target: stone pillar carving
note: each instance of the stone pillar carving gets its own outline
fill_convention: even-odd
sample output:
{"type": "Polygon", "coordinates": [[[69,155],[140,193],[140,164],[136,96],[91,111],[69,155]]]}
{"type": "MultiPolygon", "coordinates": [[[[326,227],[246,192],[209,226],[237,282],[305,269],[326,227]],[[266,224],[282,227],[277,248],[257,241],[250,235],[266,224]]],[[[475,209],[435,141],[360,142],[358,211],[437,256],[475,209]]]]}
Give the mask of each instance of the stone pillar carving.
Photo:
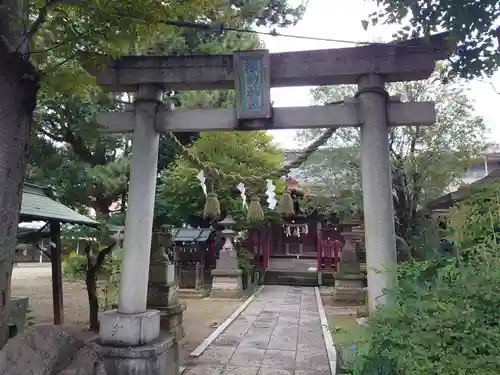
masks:
{"type": "Polygon", "coordinates": [[[225,241],[223,246],[219,253],[219,257],[216,262],[216,268],[212,272],[213,280],[212,285],[211,296],[218,298],[240,298],[243,290],[242,283],[242,271],[239,267],[238,262],[237,251],[234,249],[233,240],[237,233],[232,228],[236,223],[229,214],[220,224],[224,226],[224,230],[222,230],[221,234],[225,241]]]}
{"type": "Polygon", "coordinates": [[[178,284],[176,281],[176,274],[175,265],[166,254],[166,250],[173,247],[171,228],[165,226],[161,232],[153,233],[148,288],[147,304],[148,308],[160,311],[160,328],[171,332],[179,342],[185,335],[182,323],[183,321],[183,313],[186,308],[184,304],[179,303],[178,296],[178,284]]]}

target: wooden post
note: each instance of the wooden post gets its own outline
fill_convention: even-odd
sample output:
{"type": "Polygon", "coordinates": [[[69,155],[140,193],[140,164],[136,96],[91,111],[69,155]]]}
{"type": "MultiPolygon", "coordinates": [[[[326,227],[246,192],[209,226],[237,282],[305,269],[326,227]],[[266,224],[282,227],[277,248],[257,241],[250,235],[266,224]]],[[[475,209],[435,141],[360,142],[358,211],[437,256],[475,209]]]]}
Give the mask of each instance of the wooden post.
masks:
{"type": "Polygon", "coordinates": [[[200,262],[196,262],[195,269],[195,288],[198,292],[201,289],[202,285],[203,272],[201,263],[200,262]]]}
{"type": "Polygon", "coordinates": [[[61,256],[62,251],[61,244],[60,223],[57,221],[50,221],[50,236],[51,242],[50,246],[52,278],[53,304],[53,320],[55,325],[60,325],[64,324],[64,311],[63,298],[62,275],[62,269],[61,271],[62,261],[61,256]]]}

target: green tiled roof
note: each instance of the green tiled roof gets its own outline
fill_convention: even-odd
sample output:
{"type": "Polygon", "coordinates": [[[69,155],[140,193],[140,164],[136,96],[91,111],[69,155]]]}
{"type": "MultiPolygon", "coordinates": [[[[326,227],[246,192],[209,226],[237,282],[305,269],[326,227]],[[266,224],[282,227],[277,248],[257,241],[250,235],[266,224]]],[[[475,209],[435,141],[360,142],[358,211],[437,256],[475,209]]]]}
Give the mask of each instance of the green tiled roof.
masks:
{"type": "Polygon", "coordinates": [[[173,228],[173,242],[196,242],[198,243],[207,241],[214,229],[210,229],[180,228],[173,228]]]}
{"type": "Polygon", "coordinates": [[[58,202],[48,196],[45,189],[36,185],[24,184],[22,199],[21,212],[20,211],[21,220],[39,220],[41,221],[56,220],[63,223],[68,223],[92,225],[97,225],[98,222],[81,214],[58,202]]]}

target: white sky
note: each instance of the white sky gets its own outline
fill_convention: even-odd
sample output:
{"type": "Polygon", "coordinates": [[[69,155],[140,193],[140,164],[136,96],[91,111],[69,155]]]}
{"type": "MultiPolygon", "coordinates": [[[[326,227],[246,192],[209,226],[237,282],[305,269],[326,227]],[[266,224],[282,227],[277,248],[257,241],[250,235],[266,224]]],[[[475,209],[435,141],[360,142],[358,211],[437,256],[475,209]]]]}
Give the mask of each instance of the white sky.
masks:
{"type": "MultiPolygon", "coordinates": [[[[369,41],[376,40],[390,41],[392,33],[398,28],[385,26],[369,27],[367,32],[362,28],[361,21],[370,13],[376,9],[376,2],[364,0],[310,0],[304,17],[295,27],[279,30],[283,33],[296,35],[338,39],[336,40],[369,41]]],[[[493,142],[500,143],[500,117],[497,112],[500,104],[500,97],[488,83],[477,80],[469,83],[471,90],[471,97],[476,103],[476,113],[484,118],[491,131],[489,139],[493,142]]],[[[298,39],[294,38],[261,36],[267,49],[271,52],[279,52],[351,47],[355,45],[349,44],[298,39]]],[[[292,87],[290,88],[273,88],[271,94],[271,99],[276,107],[301,106],[306,106],[310,104],[309,87],[292,87]]],[[[293,140],[295,131],[291,130],[279,130],[271,132],[279,144],[288,149],[297,146],[293,140]]],[[[500,91],[500,71],[490,80],[496,87],[500,91]]],[[[291,4],[300,3],[300,0],[290,0],[291,4]]]]}

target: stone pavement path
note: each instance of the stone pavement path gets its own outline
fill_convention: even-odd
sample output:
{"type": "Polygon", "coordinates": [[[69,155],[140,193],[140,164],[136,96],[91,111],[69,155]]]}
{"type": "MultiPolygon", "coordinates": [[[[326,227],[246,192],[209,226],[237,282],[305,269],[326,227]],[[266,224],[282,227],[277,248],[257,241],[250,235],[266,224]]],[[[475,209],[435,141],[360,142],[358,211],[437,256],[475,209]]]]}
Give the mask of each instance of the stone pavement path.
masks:
{"type": "Polygon", "coordinates": [[[331,375],[314,288],[281,286],[266,286],[239,316],[229,326],[185,371],[182,375],[327,375],[331,375]]]}

